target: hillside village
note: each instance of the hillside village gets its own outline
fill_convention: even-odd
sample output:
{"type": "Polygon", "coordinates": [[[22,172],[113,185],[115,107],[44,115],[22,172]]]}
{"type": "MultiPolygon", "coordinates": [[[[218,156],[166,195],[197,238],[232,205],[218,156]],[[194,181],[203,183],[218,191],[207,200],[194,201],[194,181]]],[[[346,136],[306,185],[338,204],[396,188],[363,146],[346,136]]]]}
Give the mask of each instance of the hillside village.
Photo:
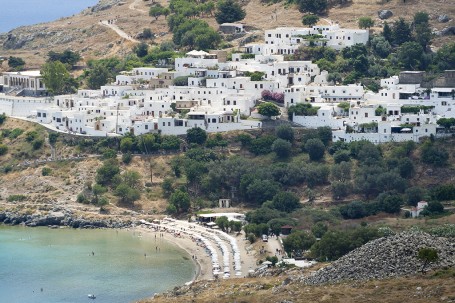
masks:
{"type": "MultiPolygon", "coordinates": [[[[453,145],[455,129],[455,70],[436,67],[440,53],[427,46],[422,52],[433,52],[433,65],[411,65],[408,71],[394,54],[379,56],[371,42],[377,36],[372,29],[345,28],[328,20],[311,27],[287,27],[301,20],[264,27],[261,35],[227,50],[195,49],[167,41],[173,47],[163,52],[166,56],[149,61],[143,59],[162,47],[132,34],[137,28],[122,19],[117,28],[128,37],[112,49],[133,47],[134,68],[117,69],[99,89],[89,89],[87,76],[97,70],[87,57],[78,57],[88,66],[67,65],[81,88],[73,94],[55,94],[45,84],[43,72],[35,69],[0,73],[0,180],[0,222],[13,225],[88,228],[141,228],[145,231],[169,233],[173,239],[182,234],[199,243],[187,252],[199,254],[209,268],[197,279],[144,302],[302,302],[352,302],[357,299],[374,302],[407,302],[411,296],[416,302],[454,301],[454,212],[455,198],[453,145]],[[360,55],[373,66],[396,64],[395,68],[370,73],[368,68],[349,81],[343,81],[356,73],[356,68],[332,68],[339,63],[354,65],[354,60],[345,59],[343,50],[361,53],[360,47],[366,52],[360,55]],[[331,50],[333,57],[329,65],[324,55],[303,59],[302,50],[307,47],[313,51],[331,50]],[[421,249],[434,249],[438,258],[428,263],[420,255],[421,249]],[[141,44],[147,45],[144,58],[134,54],[141,44]]],[[[218,33],[236,36],[250,35],[248,23],[222,23],[218,33]]],[[[152,3],[132,1],[128,9],[144,16],[152,3]]],[[[116,26],[115,22],[96,11],[95,21],[110,29],[116,26]]],[[[265,7],[277,21],[276,3],[265,7]]],[[[270,18],[268,13],[262,16],[266,23],[270,18]]],[[[352,25],[358,18],[354,17],[346,24],[352,25]]],[[[329,14],[339,14],[335,8],[329,14]]]]}
{"type": "Polygon", "coordinates": [[[380,90],[376,93],[366,90],[361,84],[338,85],[328,80],[328,73],[310,61],[286,61],[284,55],[293,53],[311,37],[318,35],[320,44],[339,50],[357,44],[366,44],[369,36],[368,30],[343,29],[336,25],[307,28],[278,28],[265,31],[264,43],[247,44],[241,48],[243,52],[233,53],[230,61],[226,61],[226,54],[221,51],[206,52],[194,50],[186,53],[185,57],[175,59],[174,68],[162,67],[141,67],[117,75],[115,82],[102,86],[100,90],[81,89],[74,95],[46,96],[46,88],[38,71],[14,72],[5,72],[0,79],[3,90],[0,96],[0,112],[10,116],[29,119],[57,131],[90,136],[112,136],[132,133],[136,135],[159,132],[163,134],[181,135],[194,127],[200,127],[209,132],[219,132],[261,128],[264,117],[259,114],[255,106],[264,101],[264,93],[282,94],[282,119],[286,119],[285,115],[286,109],[297,104],[306,103],[316,109],[311,115],[295,114],[289,118],[296,124],[308,128],[330,126],[333,130],[333,141],[350,141],[367,140],[375,143],[409,141],[417,142],[423,137],[443,135],[451,131],[437,125],[437,121],[442,118],[453,118],[455,114],[451,109],[455,101],[455,71],[446,71],[443,79],[439,79],[433,88],[422,87],[425,72],[405,71],[396,76],[380,80],[380,90]],[[177,86],[173,82],[180,77],[187,77],[187,83],[177,86]],[[260,73],[260,79],[251,77],[251,73],[260,73]]]}

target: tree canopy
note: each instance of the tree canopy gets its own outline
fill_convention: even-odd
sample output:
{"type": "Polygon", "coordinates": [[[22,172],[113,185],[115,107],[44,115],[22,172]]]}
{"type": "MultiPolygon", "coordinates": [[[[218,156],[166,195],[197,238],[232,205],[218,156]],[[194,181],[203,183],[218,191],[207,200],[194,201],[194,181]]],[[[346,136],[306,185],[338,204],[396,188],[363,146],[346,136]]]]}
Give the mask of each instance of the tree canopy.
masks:
{"type": "Polygon", "coordinates": [[[70,75],[67,69],[63,63],[59,61],[50,61],[43,65],[41,72],[42,77],[47,90],[52,94],[56,95],[61,94],[74,92],[77,88],[77,84],[73,78],[70,75]]]}
{"type": "Polygon", "coordinates": [[[217,6],[217,10],[215,14],[215,18],[218,24],[226,23],[230,23],[234,22],[239,21],[245,18],[246,14],[245,10],[241,7],[239,3],[234,0],[223,0],[218,2],[217,6]]]}
{"type": "Polygon", "coordinates": [[[263,103],[262,103],[257,106],[258,112],[260,114],[264,116],[270,117],[274,116],[278,116],[280,113],[280,109],[274,104],[270,102],[265,102],[263,103]]]}

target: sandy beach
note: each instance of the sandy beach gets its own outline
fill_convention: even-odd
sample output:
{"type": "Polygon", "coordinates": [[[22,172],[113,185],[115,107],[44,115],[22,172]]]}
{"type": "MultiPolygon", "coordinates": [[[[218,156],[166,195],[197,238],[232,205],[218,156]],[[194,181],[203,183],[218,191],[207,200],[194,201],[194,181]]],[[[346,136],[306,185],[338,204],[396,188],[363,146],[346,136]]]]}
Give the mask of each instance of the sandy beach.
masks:
{"type": "MultiPolygon", "coordinates": [[[[144,236],[148,236],[152,238],[157,237],[169,242],[173,243],[188,252],[197,266],[197,270],[194,277],[194,280],[207,280],[214,279],[212,264],[212,257],[210,253],[199,240],[198,242],[195,236],[191,235],[189,230],[186,229],[190,226],[187,222],[175,220],[173,224],[173,229],[168,228],[170,226],[160,225],[161,230],[154,230],[156,229],[145,225],[141,225],[137,227],[137,231],[142,232],[144,236]],[[181,229],[183,232],[175,232],[176,229],[181,229]]],[[[237,275],[231,274],[229,278],[241,278],[247,276],[249,270],[256,268],[256,259],[253,252],[248,252],[246,248],[250,246],[242,231],[239,235],[233,234],[228,235],[234,237],[237,243],[240,254],[241,272],[237,275]]],[[[211,231],[201,226],[194,224],[191,233],[198,234],[210,233],[211,231]]],[[[221,258],[222,254],[220,250],[220,264],[222,264],[221,258]]],[[[219,246],[215,248],[219,251],[219,246]]]]}

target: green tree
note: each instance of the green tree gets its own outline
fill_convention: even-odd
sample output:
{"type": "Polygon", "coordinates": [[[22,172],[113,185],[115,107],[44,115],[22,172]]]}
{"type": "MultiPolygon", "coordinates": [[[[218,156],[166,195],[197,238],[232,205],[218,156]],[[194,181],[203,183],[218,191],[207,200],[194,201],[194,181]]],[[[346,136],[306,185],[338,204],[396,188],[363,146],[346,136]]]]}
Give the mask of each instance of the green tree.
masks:
{"type": "Polygon", "coordinates": [[[216,225],[224,232],[228,232],[229,222],[228,218],[225,216],[220,216],[222,217],[218,217],[215,221],[216,225]]]}
{"type": "Polygon", "coordinates": [[[334,161],[338,164],[342,162],[349,162],[351,158],[350,157],[350,152],[346,150],[340,150],[336,152],[335,153],[333,156],[334,161]]]}
{"type": "Polygon", "coordinates": [[[230,23],[234,22],[239,21],[245,18],[246,14],[245,10],[241,7],[239,3],[233,0],[222,0],[224,1],[219,1],[217,5],[217,10],[215,14],[215,18],[218,24],[226,23],[230,23]]]}
{"type": "Polygon", "coordinates": [[[446,43],[436,52],[435,59],[432,61],[436,63],[436,66],[440,71],[449,70],[455,69],[455,42],[448,42],[450,43],[446,43]]]}
{"type": "Polygon", "coordinates": [[[252,202],[260,205],[266,201],[272,200],[274,196],[278,193],[280,189],[278,183],[268,180],[259,180],[255,179],[247,188],[247,198],[252,202]]]}
{"type": "Polygon", "coordinates": [[[371,41],[371,45],[375,53],[382,58],[386,58],[391,52],[392,49],[390,44],[387,39],[383,36],[374,36],[371,41]]]}
{"type": "Polygon", "coordinates": [[[320,139],[308,139],[304,146],[305,149],[308,153],[312,161],[317,161],[321,160],[324,156],[325,151],[325,147],[323,143],[320,139]]]}
{"type": "Polygon", "coordinates": [[[100,87],[107,84],[111,76],[111,75],[108,69],[105,65],[100,64],[96,64],[89,70],[87,80],[87,84],[90,89],[100,89],[100,87]]]}
{"type": "Polygon", "coordinates": [[[141,43],[137,45],[134,47],[134,51],[139,58],[141,58],[145,57],[148,53],[148,44],[144,42],[141,42],[141,43]]]}
{"type": "Polygon", "coordinates": [[[127,170],[121,175],[122,179],[122,182],[134,189],[138,189],[138,190],[142,188],[141,177],[140,173],[134,170],[127,170]]]}
{"type": "Polygon", "coordinates": [[[392,43],[393,41],[393,33],[391,28],[387,22],[384,22],[383,30],[382,35],[387,42],[392,43]]]}
{"type": "Polygon", "coordinates": [[[416,12],[414,16],[413,21],[414,25],[426,24],[426,26],[429,22],[429,17],[428,13],[421,11],[420,12],[416,12]]]}
{"type": "Polygon", "coordinates": [[[352,186],[350,182],[344,181],[334,181],[331,183],[332,197],[336,200],[342,199],[348,196],[351,192],[352,186]]]}
{"type": "Polygon", "coordinates": [[[50,93],[55,95],[74,92],[77,87],[77,85],[74,80],[70,75],[64,64],[59,61],[52,61],[44,64],[42,68],[41,73],[46,88],[50,93]]]}
{"type": "Polygon", "coordinates": [[[303,231],[295,231],[297,232],[293,232],[283,240],[283,245],[286,252],[291,253],[298,253],[304,250],[308,250],[316,241],[315,237],[313,235],[303,231]]]}
{"type": "Polygon", "coordinates": [[[436,215],[444,213],[444,206],[438,201],[429,201],[423,212],[422,210],[421,215],[425,216],[428,215],[436,215]]]}
{"type": "Polygon", "coordinates": [[[278,138],[273,142],[272,147],[271,146],[272,151],[276,153],[277,157],[284,159],[289,157],[292,151],[292,144],[288,141],[278,138]]]}
{"type": "Polygon", "coordinates": [[[129,137],[123,137],[120,141],[120,150],[124,153],[131,152],[133,149],[134,143],[133,138],[129,137]]]}
{"type": "Polygon", "coordinates": [[[120,173],[120,169],[116,160],[114,159],[109,159],[105,161],[104,161],[103,165],[98,169],[97,168],[97,173],[95,179],[97,183],[104,186],[109,185],[111,184],[114,177],[120,173]]]}
{"type": "Polygon", "coordinates": [[[298,0],[297,3],[299,6],[299,10],[302,12],[309,12],[315,14],[320,14],[324,12],[327,8],[328,6],[328,1],[326,0],[298,0]]]}
{"type": "Polygon", "coordinates": [[[179,189],[178,189],[173,193],[172,193],[169,199],[170,204],[174,206],[177,210],[179,212],[187,212],[189,209],[191,205],[190,201],[190,197],[188,193],[179,189]]]}
{"type": "Polygon", "coordinates": [[[48,62],[53,61],[59,61],[72,67],[79,61],[81,60],[81,57],[79,53],[75,52],[72,51],[68,49],[63,52],[58,52],[50,51],[48,54],[48,62]]]}
{"type": "Polygon", "coordinates": [[[51,145],[55,145],[59,137],[59,133],[54,132],[50,132],[52,133],[49,133],[49,142],[51,145]]]}
{"type": "Polygon", "coordinates": [[[431,164],[438,167],[441,167],[447,164],[449,158],[449,154],[448,153],[443,147],[439,146],[434,146],[431,142],[427,141],[422,145],[421,150],[421,159],[424,163],[431,164]]]}
{"type": "Polygon", "coordinates": [[[156,21],[160,15],[165,15],[166,11],[166,9],[159,4],[153,5],[155,6],[150,7],[149,12],[149,16],[154,17],[156,21]]]}
{"type": "Polygon", "coordinates": [[[424,273],[427,266],[431,263],[438,261],[439,257],[438,252],[435,248],[424,247],[419,249],[418,253],[417,258],[423,262],[422,269],[421,267],[421,272],[424,273]]]}
{"type": "Polygon", "coordinates": [[[407,199],[407,204],[409,205],[416,206],[419,201],[423,201],[422,200],[424,196],[425,192],[421,187],[416,186],[408,188],[406,191],[405,191],[407,199]]]}
{"type": "Polygon", "coordinates": [[[188,129],[187,132],[187,139],[188,143],[194,143],[199,144],[201,145],[205,143],[207,139],[207,132],[201,128],[199,127],[193,127],[195,128],[188,129]]]}
{"type": "Polygon", "coordinates": [[[25,65],[25,61],[21,58],[20,57],[16,57],[10,56],[8,60],[8,66],[11,68],[18,70],[23,69],[24,65],[25,65]]]}
{"type": "Polygon", "coordinates": [[[358,23],[359,28],[364,28],[362,29],[370,28],[374,26],[374,22],[372,18],[370,17],[360,17],[358,23]]]}
{"type": "Polygon", "coordinates": [[[298,197],[294,193],[288,192],[280,192],[274,196],[272,202],[273,208],[283,212],[287,212],[289,213],[293,211],[299,207],[300,205],[300,201],[298,197]]]}
{"type": "Polygon", "coordinates": [[[126,205],[133,205],[133,204],[136,200],[140,199],[140,191],[129,186],[125,183],[120,183],[116,188],[113,194],[119,198],[119,202],[126,205]]]}
{"type": "Polygon", "coordinates": [[[280,114],[280,110],[279,107],[274,104],[270,102],[263,102],[257,106],[258,112],[260,114],[269,118],[273,116],[277,116],[280,114]]]}
{"type": "Polygon", "coordinates": [[[415,42],[404,42],[399,48],[397,53],[397,57],[401,66],[406,69],[411,70],[419,70],[422,66],[424,51],[422,47],[419,43],[415,42]]]}
{"type": "Polygon", "coordinates": [[[281,125],[277,127],[275,131],[276,136],[281,139],[286,140],[292,143],[294,140],[294,131],[292,127],[288,125],[281,125]]]}
{"type": "Polygon", "coordinates": [[[432,30],[429,24],[429,23],[425,24],[419,24],[415,25],[414,32],[415,30],[415,40],[421,45],[423,49],[426,49],[429,44],[430,44],[433,34],[432,35],[432,30]]]}
{"type": "Polygon", "coordinates": [[[307,14],[303,16],[302,21],[303,25],[306,25],[311,27],[316,24],[318,23],[319,19],[320,18],[316,15],[312,14],[307,14]]]}
{"type": "Polygon", "coordinates": [[[311,231],[313,235],[317,238],[321,238],[328,230],[328,226],[322,222],[318,222],[312,226],[311,231]]]}
{"type": "Polygon", "coordinates": [[[412,33],[410,25],[403,18],[399,18],[399,20],[395,21],[392,28],[392,35],[393,43],[396,45],[400,45],[406,42],[410,42],[412,39],[412,33]]]}

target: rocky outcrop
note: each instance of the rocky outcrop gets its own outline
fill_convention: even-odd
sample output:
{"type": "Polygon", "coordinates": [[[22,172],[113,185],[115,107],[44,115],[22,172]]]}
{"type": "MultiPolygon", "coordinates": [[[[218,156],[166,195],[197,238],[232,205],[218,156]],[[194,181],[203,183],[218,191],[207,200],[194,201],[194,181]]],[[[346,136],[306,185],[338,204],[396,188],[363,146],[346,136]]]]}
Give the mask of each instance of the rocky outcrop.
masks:
{"type": "Polygon", "coordinates": [[[392,11],[388,10],[381,10],[379,11],[378,12],[378,17],[382,20],[387,19],[393,16],[393,15],[392,11]]]}
{"type": "Polygon", "coordinates": [[[455,26],[453,26],[445,28],[440,32],[442,36],[448,36],[455,35],[455,26]]]}
{"type": "Polygon", "coordinates": [[[439,16],[438,17],[438,22],[443,23],[445,23],[449,21],[450,19],[448,15],[444,14],[439,16]]]}
{"type": "Polygon", "coordinates": [[[122,0],[101,0],[94,6],[91,9],[92,12],[97,12],[109,9],[118,4],[122,3],[122,0]]]}
{"type": "Polygon", "coordinates": [[[109,217],[105,219],[84,218],[84,217],[75,215],[70,211],[52,211],[45,214],[38,213],[34,214],[25,214],[14,211],[7,211],[0,213],[0,223],[12,225],[17,225],[21,224],[32,227],[41,226],[66,226],[76,228],[122,228],[131,226],[132,222],[129,220],[122,220],[118,218],[109,217]]]}
{"type": "Polygon", "coordinates": [[[405,232],[394,236],[385,237],[372,241],[353,251],[324,268],[307,277],[299,278],[304,284],[313,285],[327,283],[334,283],[349,280],[359,280],[380,279],[415,274],[422,270],[423,266],[423,262],[417,258],[418,250],[424,247],[435,248],[438,252],[439,260],[434,263],[430,263],[427,268],[432,269],[455,266],[455,240],[447,238],[437,237],[421,232],[405,232]]]}

